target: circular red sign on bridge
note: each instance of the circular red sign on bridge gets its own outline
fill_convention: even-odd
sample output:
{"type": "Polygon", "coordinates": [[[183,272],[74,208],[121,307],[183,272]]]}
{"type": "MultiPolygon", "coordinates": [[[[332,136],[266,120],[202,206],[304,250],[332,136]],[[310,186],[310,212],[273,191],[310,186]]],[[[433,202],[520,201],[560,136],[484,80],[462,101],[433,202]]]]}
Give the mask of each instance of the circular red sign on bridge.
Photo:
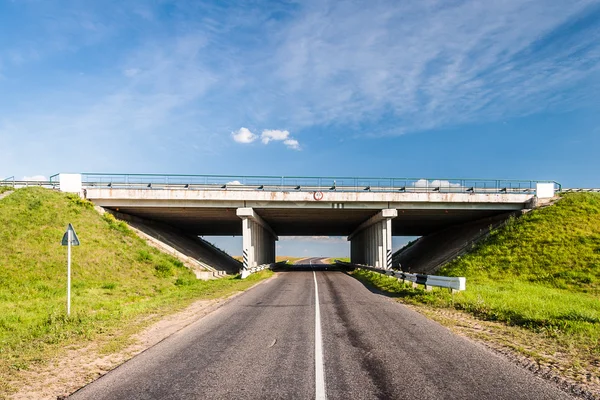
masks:
{"type": "Polygon", "coordinates": [[[323,193],[321,191],[317,191],[316,193],[315,191],[313,196],[315,200],[319,201],[323,199],[323,193]]]}

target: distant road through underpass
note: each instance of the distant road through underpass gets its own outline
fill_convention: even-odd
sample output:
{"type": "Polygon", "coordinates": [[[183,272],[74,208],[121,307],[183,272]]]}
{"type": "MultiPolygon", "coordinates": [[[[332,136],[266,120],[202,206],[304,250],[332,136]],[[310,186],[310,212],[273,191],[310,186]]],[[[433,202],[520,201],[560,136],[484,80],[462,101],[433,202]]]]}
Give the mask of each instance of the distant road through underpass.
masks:
{"type": "Polygon", "coordinates": [[[572,398],[549,383],[514,365],[482,346],[452,333],[438,324],[384,296],[374,293],[352,277],[318,263],[321,259],[305,259],[302,264],[278,273],[275,277],[238,296],[216,311],[192,324],[75,393],[70,399],[362,399],[567,399],[572,398]]]}

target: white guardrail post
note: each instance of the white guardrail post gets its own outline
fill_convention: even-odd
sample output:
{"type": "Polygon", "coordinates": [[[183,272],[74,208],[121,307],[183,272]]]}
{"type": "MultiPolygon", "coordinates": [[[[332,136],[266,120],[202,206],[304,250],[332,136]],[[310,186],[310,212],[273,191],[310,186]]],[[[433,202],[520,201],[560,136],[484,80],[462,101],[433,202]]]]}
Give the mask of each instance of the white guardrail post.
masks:
{"type": "Polygon", "coordinates": [[[289,261],[288,260],[277,262],[276,263],[264,264],[243,270],[241,274],[241,278],[244,279],[251,275],[253,273],[255,273],[268,268],[271,269],[280,264],[285,264],[289,261]]]}

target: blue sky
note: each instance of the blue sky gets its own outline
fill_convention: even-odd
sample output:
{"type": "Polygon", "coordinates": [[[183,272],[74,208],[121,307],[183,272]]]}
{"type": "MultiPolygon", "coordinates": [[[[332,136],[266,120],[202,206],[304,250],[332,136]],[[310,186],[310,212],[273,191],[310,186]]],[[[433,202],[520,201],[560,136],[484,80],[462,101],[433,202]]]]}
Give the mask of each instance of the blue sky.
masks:
{"type": "Polygon", "coordinates": [[[16,0],[0,2],[0,178],[46,176],[59,172],[139,172],[205,174],[325,175],[553,179],[569,187],[600,187],[600,1],[512,0],[497,2],[431,0],[399,1],[256,1],[226,2],[176,1],[52,1],[16,0]]]}

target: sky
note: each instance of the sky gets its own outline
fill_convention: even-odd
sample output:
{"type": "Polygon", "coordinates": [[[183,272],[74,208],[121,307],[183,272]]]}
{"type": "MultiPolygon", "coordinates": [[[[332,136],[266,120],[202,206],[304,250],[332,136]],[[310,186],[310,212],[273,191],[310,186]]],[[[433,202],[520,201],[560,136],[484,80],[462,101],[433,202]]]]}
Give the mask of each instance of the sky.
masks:
{"type": "MultiPolygon", "coordinates": [[[[466,0],[352,1],[107,1],[0,0],[0,178],[41,179],[60,172],[169,173],[195,174],[461,178],[465,177],[557,180],[565,187],[600,187],[600,0],[510,0],[487,2],[466,0]]],[[[281,241],[295,252],[328,242],[326,238],[281,241]]],[[[330,238],[332,248],[347,249],[338,238],[330,238]]]]}

